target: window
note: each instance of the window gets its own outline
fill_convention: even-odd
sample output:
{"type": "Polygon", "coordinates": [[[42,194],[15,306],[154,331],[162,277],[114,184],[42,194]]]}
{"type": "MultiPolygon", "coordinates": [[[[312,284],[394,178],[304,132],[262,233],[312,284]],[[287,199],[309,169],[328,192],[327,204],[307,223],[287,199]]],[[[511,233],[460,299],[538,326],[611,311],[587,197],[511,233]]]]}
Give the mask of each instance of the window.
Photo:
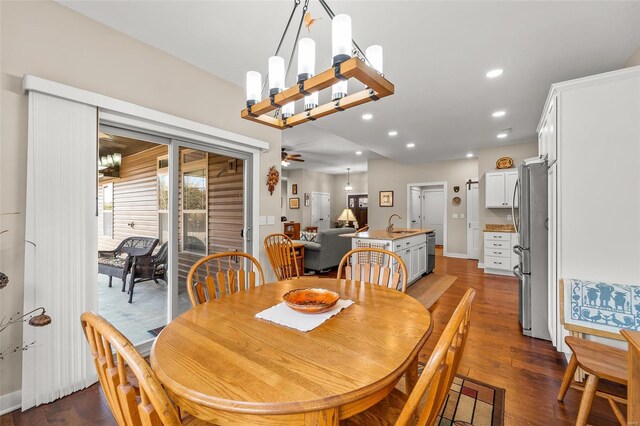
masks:
{"type": "Polygon", "coordinates": [[[103,203],[102,207],[103,229],[103,236],[110,238],[113,238],[113,183],[108,183],[110,184],[103,185],[103,203]]]}
{"type": "Polygon", "coordinates": [[[169,226],[168,222],[169,200],[169,186],[168,163],[168,157],[159,157],[157,165],[157,184],[158,216],[158,232],[159,244],[163,244],[169,240],[169,226]]]}
{"type": "Polygon", "coordinates": [[[182,247],[183,251],[205,255],[207,254],[207,243],[208,217],[207,210],[208,188],[207,179],[208,157],[206,152],[191,150],[185,150],[181,152],[182,184],[182,247]]]}

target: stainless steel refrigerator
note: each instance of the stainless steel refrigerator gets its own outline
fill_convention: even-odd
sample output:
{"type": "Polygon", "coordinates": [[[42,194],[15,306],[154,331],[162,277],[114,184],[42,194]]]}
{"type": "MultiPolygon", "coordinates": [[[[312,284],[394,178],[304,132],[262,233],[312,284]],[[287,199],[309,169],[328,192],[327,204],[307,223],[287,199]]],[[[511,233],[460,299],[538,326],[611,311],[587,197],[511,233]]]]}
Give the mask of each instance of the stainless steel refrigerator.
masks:
{"type": "Polygon", "coordinates": [[[550,335],[548,329],[548,223],[548,188],[547,161],[536,159],[531,159],[523,162],[518,168],[519,177],[515,187],[513,205],[518,199],[518,208],[512,211],[515,226],[519,236],[519,245],[514,246],[513,250],[519,257],[518,265],[514,266],[514,273],[519,281],[519,317],[523,334],[536,338],[550,340],[550,335]]]}

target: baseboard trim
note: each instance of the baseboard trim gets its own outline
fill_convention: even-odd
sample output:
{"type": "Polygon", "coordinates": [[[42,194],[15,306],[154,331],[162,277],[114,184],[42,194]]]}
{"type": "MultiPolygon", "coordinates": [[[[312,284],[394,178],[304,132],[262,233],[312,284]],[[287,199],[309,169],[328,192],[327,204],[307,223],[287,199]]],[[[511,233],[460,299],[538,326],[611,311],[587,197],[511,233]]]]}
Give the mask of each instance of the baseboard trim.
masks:
{"type": "Polygon", "coordinates": [[[22,400],[21,390],[19,390],[14,392],[0,396],[0,416],[18,409],[21,407],[21,398],[22,400]]]}
{"type": "Polygon", "coordinates": [[[479,262],[478,264],[478,268],[480,269],[484,269],[485,267],[484,263],[479,262]]]}
{"type": "Polygon", "coordinates": [[[458,253],[444,252],[443,254],[445,257],[460,258],[466,259],[468,258],[466,253],[458,253]]]}
{"type": "Polygon", "coordinates": [[[508,271],[495,269],[487,268],[485,268],[485,274],[499,275],[504,276],[508,276],[515,277],[513,271],[509,270],[508,271]]]}

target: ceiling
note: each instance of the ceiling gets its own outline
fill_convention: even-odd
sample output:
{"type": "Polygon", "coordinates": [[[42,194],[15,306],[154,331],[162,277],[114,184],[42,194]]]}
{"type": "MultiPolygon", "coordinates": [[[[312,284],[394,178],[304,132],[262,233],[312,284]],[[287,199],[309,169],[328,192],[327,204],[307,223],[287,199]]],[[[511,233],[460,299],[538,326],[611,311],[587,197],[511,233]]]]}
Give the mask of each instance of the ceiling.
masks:
{"type": "MultiPolygon", "coordinates": [[[[384,47],[386,77],[396,85],[395,95],[283,132],[283,145],[293,153],[302,153],[306,161],[303,167],[331,173],[344,173],[347,168],[366,170],[366,159],[384,156],[406,164],[461,158],[482,148],[530,140],[535,137],[535,130],[549,87],[553,83],[621,68],[640,45],[640,2],[485,1],[328,1],[335,13],[348,13],[352,18],[354,38],[363,49],[374,43],[384,47]],[[494,79],[485,78],[485,73],[494,68],[504,68],[504,75],[494,79]],[[495,136],[504,128],[512,129],[507,138],[500,140],[495,136]],[[491,114],[498,110],[506,110],[504,118],[493,118],[491,114]],[[365,121],[360,118],[364,112],[373,114],[373,120],[365,121]],[[398,137],[387,136],[389,130],[398,130],[398,137]],[[410,141],[417,145],[412,150],[405,147],[410,141]]],[[[267,58],[274,52],[294,1],[125,1],[63,1],[63,4],[94,19],[243,87],[246,70],[256,70],[266,76],[267,58]]],[[[317,44],[317,71],[328,68],[330,59],[330,21],[316,0],[311,0],[309,7],[312,16],[322,18],[313,26],[311,36],[317,44]]],[[[292,84],[295,77],[295,61],[286,83],[292,84]]],[[[281,53],[287,59],[290,54],[290,39],[281,53]]],[[[358,89],[350,85],[350,93],[358,89]]]]}

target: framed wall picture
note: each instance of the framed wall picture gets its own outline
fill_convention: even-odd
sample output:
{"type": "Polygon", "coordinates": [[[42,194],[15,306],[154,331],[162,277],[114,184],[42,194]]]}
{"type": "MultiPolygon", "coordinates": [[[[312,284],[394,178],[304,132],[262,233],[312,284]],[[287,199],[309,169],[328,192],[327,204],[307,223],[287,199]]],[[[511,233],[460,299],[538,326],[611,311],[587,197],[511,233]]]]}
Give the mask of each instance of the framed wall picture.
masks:
{"type": "Polygon", "coordinates": [[[298,191],[297,190],[297,184],[292,184],[292,193],[293,195],[297,195],[298,191]]]}
{"type": "Polygon", "coordinates": [[[309,193],[305,193],[304,196],[304,206],[307,207],[310,205],[310,195],[309,193]]]}
{"type": "Polygon", "coordinates": [[[392,191],[379,191],[379,206],[382,207],[393,207],[393,200],[394,192],[392,191]]]}
{"type": "Polygon", "coordinates": [[[292,209],[300,209],[299,198],[295,197],[297,198],[290,198],[289,201],[289,208],[292,209]]]}

